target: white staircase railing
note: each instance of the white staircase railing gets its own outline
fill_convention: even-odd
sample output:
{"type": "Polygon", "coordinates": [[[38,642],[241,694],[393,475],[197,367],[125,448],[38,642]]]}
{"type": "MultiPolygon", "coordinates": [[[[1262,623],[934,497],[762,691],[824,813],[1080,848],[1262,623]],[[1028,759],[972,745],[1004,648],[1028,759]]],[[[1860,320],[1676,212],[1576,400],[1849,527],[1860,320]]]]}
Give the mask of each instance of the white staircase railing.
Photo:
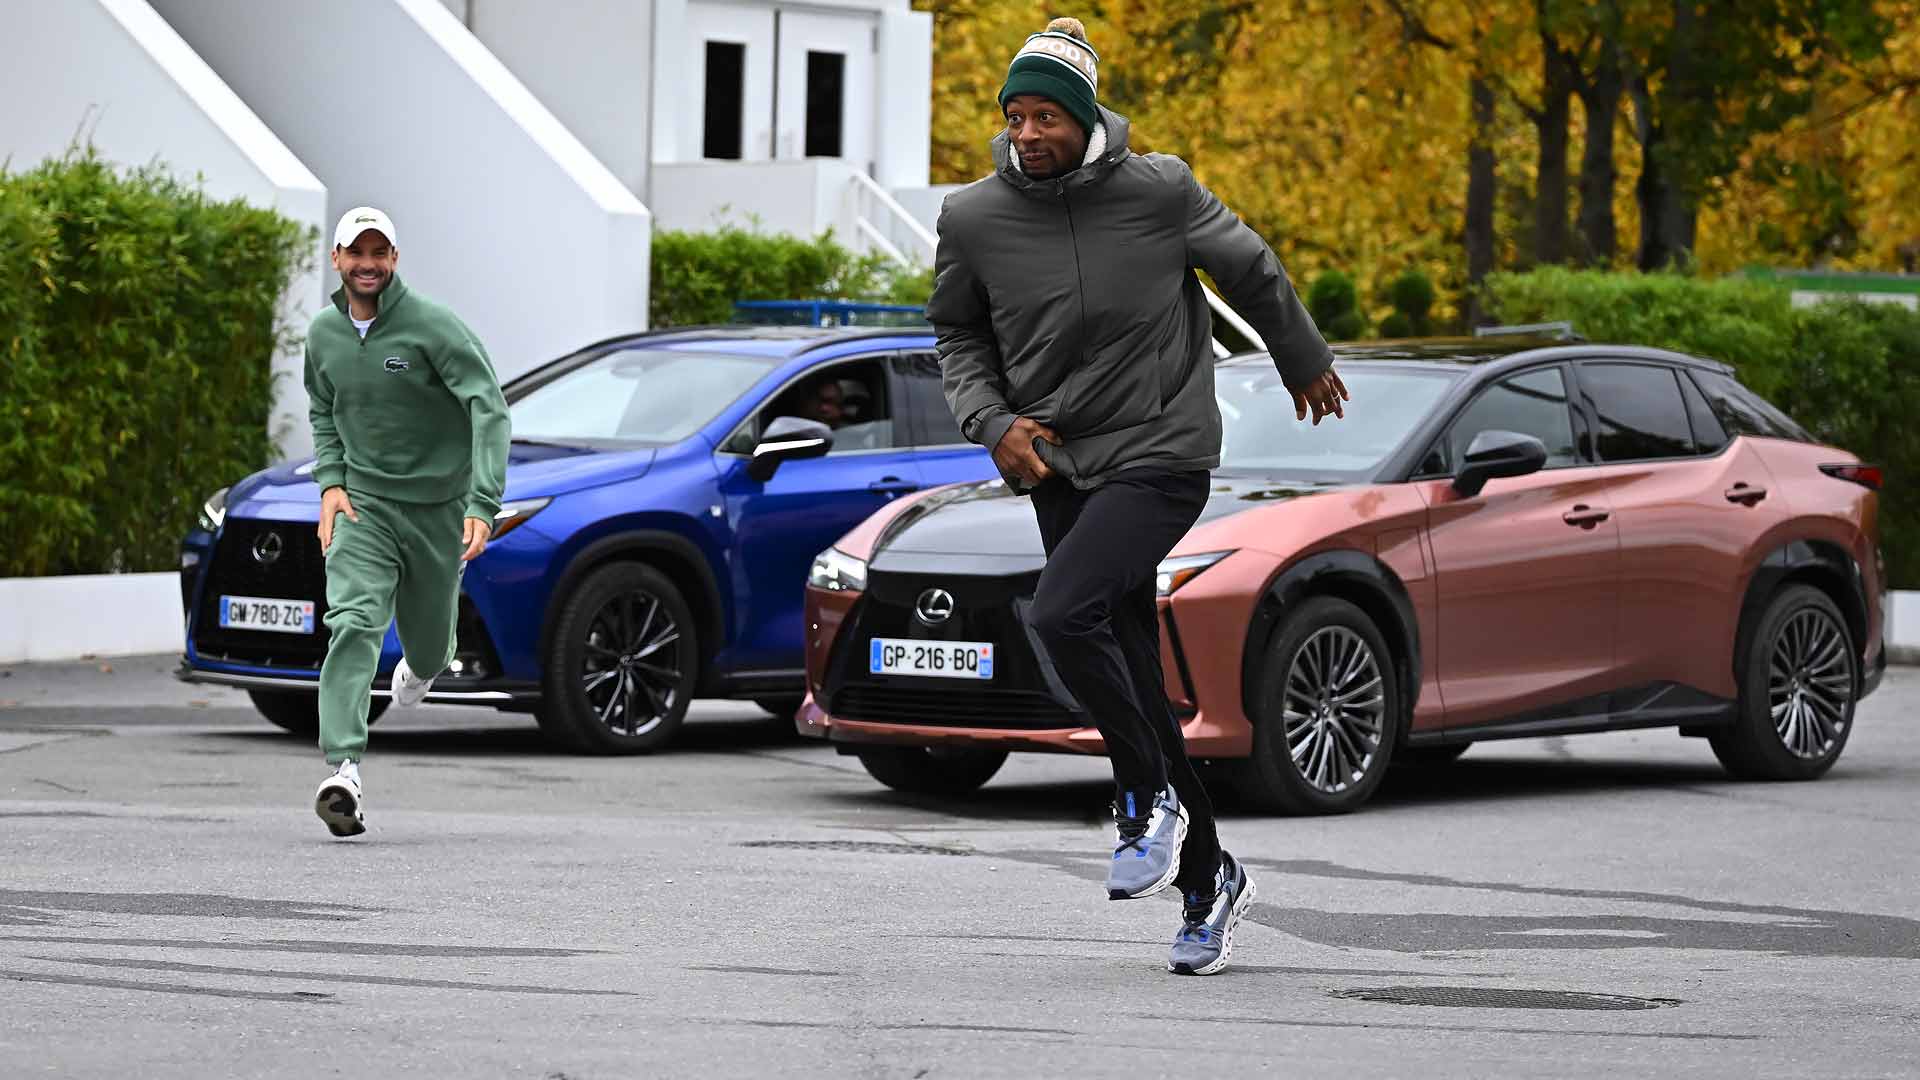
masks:
{"type": "MultiPolygon", "coordinates": [[[[869,246],[903,266],[931,266],[937,245],[937,238],[883,188],[864,172],[854,171],[850,192],[855,230],[869,246]]],[[[1265,348],[1262,338],[1209,287],[1204,294],[1213,313],[1246,338],[1256,350],[1265,348]]],[[[1230,351],[1214,337],[1211,344],[1216,358],[1230,355],[1230,351]]]]}
{"type": "Polygon", "coordinates": [[[904,266],[932,266],[937,239],[896,200],[864,172],[855,170],[850,193],[855,229],[869,246],[904,266]]]}

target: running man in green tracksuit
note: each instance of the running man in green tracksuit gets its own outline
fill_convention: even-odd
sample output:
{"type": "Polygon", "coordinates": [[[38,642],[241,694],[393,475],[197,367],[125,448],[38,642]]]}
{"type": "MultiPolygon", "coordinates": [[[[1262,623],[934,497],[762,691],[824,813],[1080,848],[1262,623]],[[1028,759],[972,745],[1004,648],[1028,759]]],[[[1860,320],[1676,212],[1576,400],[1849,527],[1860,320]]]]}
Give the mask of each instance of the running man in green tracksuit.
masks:
{"type": "Polygon", "coordinates": [[[370,693],[388,624],[396,621],[404,654],[391,679],[395,705],[417,705],[453,657],[460,580],[465,563],[484,551],[502,497],[510,431],[507,407],[487,353],[464,322],[440,304],[409,290],[395,273],[398,257],[394,226],[386,214],[368,206],[347,211],[336,228],[332,260],[343,286],[310,326],[304,372],[317,457],[312,476],[323,492],[318,530],[326,565],[328,651],[320,676],[320,746],[337,771],[319,787],[315,811],[336,837],[365,832],[359,763],[366,748],[370,693]]]}

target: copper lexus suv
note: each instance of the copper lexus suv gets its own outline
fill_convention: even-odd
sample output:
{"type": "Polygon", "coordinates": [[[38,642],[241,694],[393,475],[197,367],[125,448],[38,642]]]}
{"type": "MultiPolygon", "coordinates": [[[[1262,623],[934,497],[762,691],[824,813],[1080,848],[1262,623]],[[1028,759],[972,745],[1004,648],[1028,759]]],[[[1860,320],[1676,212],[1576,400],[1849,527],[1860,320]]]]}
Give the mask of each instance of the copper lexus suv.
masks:
{"type": "MultiPolygon", "coordinates": [[[[1706,739],[1727,770],[1744,778],[1813,779],[1830,768],[1844,748],[1857,704],[1884,672],[1876,467],[1815,439],[1717,363],[1645,348],[1484,341],[1337,348],[1354,406],[1347,420],[1311,427],[1294,421],[1290,397],[1263,353],[1225,359],[1215,369],[1226,437],[1209,507],[1158,572],[1164,664],[1157,681],[1183,721],[1192,755],[1219,763],[1244,800],[1299,814],[1349,811],[1369,798],[1392,761],[1446,762],[1481,740],[1661,726],[1706,739]]],[[[986,782],[1012,750],[1102,753],[1100,734],[1060,682],[1023,616],[1044,558],[1030,505],[995,481],[942,487],[889,505],[817,558],[806,590],[808,699],[796,718],[801,733],[834,741],[883,783],[902,790],[962,792],[986,782]]]]}

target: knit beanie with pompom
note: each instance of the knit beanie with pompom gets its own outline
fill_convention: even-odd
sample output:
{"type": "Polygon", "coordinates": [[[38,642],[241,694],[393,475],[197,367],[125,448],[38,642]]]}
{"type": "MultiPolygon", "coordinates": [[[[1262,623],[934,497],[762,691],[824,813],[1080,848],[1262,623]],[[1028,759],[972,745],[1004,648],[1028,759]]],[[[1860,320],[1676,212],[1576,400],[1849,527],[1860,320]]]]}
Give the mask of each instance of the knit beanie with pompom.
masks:
{"type": "Polygon", "coordinates": [[[1056,101],[1091,135],[1099,121],[1096,105],[1098,55],[1088,42],[1083,24],[1078,19],[1062,17],[1051,20],[1045,31],[1030,36],[1012,61],[998,99],[1003,111],[1009,98],[1024,94],[1038,95],[1056,101]]]}

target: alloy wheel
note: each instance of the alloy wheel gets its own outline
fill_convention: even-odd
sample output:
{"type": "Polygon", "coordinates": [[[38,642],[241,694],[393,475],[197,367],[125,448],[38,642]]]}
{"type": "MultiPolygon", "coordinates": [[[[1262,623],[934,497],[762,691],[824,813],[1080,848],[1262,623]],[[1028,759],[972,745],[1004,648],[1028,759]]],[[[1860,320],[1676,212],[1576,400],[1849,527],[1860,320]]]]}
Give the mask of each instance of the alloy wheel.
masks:
{"type": "Polygon", "coordinates": [[[1824,756],[1844,734],[1854,683],[1846,634],[1828,613],[1817,608],[1806,608],[1794,614],[1775,639],[1769,662],[1768,699],[1773,728],[1788,751],[1805,760],[1824,756]]]}
{"type": "Polygon", "coordinates": [[[677,703],[685,665],[683,635],[673,615],[657,596],[645,591],[629,591],[609,599],[589,621],[580,679],[586,699],[600,723],[616,736],[633,737],[649,733],[672,714],[677,703]]]}
{"type": "Polygon", "coordinates": [[[1345,626],[1330,626],[1313,633],[1297,650],[1288,673],[1284,694],[1283,713],[1288,748],[1294,767],[1307,783],[1323,793],[1338,794],[1364,779],[1381,745],[1385,718],[1384,680],[1377,657],[1362,636],[1345,626]]]}

